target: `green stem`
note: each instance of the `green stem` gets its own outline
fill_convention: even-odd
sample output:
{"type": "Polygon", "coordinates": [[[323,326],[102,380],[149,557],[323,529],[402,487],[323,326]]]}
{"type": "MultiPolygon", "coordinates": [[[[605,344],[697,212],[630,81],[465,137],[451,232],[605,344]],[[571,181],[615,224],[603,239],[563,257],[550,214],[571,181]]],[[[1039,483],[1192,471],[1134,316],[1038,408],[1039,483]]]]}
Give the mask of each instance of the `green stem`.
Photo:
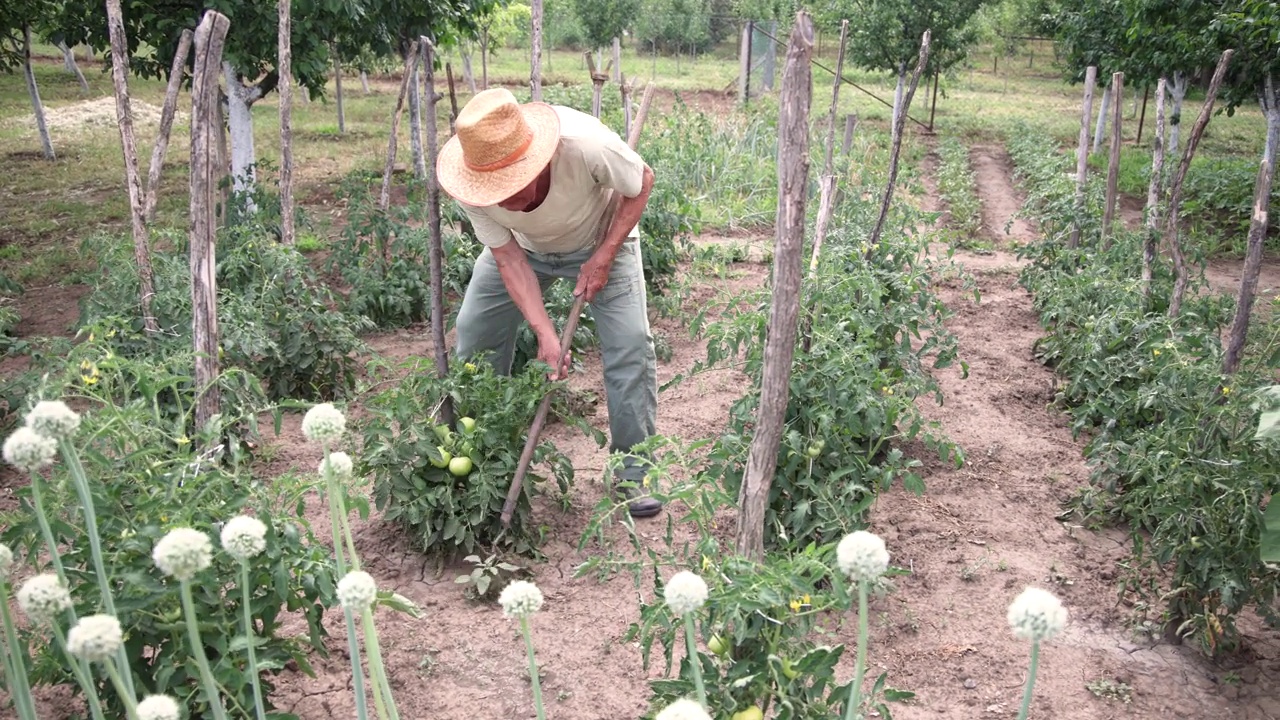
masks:
{"type": "MultiPolygon", "coordinates": [[[[344,615],[353,674],[353,689],[355,697],[358,720],[367,720],[368,714],[363,668],[361,664],[361,657],[354,619],[351,612],[344,610],[344,615]]],[[[325,480],[329,498],[332,539],[335,559],[335,564],[339,578],[346,576],[347,568],[342,543],[342,535],[340,529],[340,514],[336,508],[337,504],[334,494],[333,471],[328,461],[329,451],[326,443],[323,448],[325,459],[325,480]]]]}
{"type": "Polygon", "coordinates": [[[109,658],[103,662],[104,668],[115,689],[122,699],[129,720],[137,720],[138,716],[137,711],[137,701],[135,697],[128,694],[121,675],[112,660],[109,658]]]}
{"type": "Polygon", "coordinates": [[[539,675],[527,615],[520,615],[521,630],[524,638],[526,648],[537,720],[545,720],[545,714],[541,692],[539,675]]]}
{"type": "Polygon", "coordinates": [[[0,614],[3,620],[3,630],[8,650],[5,666],[8,672],[10,685],[9,690],[19,717],[23,720],[38,720],[26,671],[25,653],[21,651],[16,630],[9,609],[8,586],[6,581],[0,581],[0,614]]]}
{"type": "Polygon", "coordinates": [[[700,665],[700,658],[697,651],[693,613],[686,613],[684,617],[685,623],[687,658],[691,666],[700,704],[704,709],[708,708],[706,693],[700,665]]]}
{"type": "Polygon", "coordinates": [[[867,581],[859,581],[858,586],[859,616],[858,641],[854,680],[851,687],[849,703],[846,708],[845,720],[853,720],[860,717],[860,713],[855,709],[861,706],[861,688],[865,671],[868,634],[867,581]]]}
{"type": "Polygon", "coordinates": [[[258,668],[256,660],[255,638],[256,634],[253,622],[250,604],[249,569],[247,561],[241,559],[240,566],[240,582],[242,593],[242,608],[244,631],[246,639],[248,659],[248,672],[251,677],[256,715],[257,720],[265,720],[266,716],[258,668]]]}
{"type": "Polygon", "coordinates": [[[1018,720],[1026,720],[1029,714],[1035,680],[1038,668],[1038,659],[1040,647],[1040,640],[1034,640],[1032,646],[1030,664],[1021,707],[1018,720]]]}
{"type": "MultiPolygon", "coordinates": [[[[93,499],[85,470],[72,443],[66,439],[60,439],[58,443],[63,460],[71,473],[74,485],[84,516],[86,534],[90,544],[91,554],[102,603],[108,614],[118,617],[109,583],[109,577],[103,559],[101,542],[98,530],[93,499]]],[[[130,697],[136,697],[128,654],[123,643],[116,655],[117,661],[124,670],[123,676],[124,686],[128,689],[130,697]]]]}
{"type": "Polygon", "coordinates": [[[220,696],[201,640],[189,582],[183,579],[180,583],[181,597],[188,634],[188,641],[191,646],[191,651],[198,665],[202,682],[208,703],[216,720],[227,720],[226,711],[220,696]]]}
{"type": "Polygon", "coordinates": [[[385,706],[379,710],[385,720],[399,720],[398,710],[395,704],[381,655],[380,644],[374,623],[371,609],[366,607],[363,612],[362,623],[364,627],[365,639],[365,647],[370,667],[370,673],[375,684],[375,701],[380,696],[384,699],[385,706]]]}
{"type": "MultiPolygon", "coordinates": [[[[88,662],[73,656],[68,652],[65,634],[60,625],[55,620],[51,625],[53,634],[60,648],[70,664],[78,682],[85,694],[90,711],[94,720],[105,720],[100,697],[88,662]]],[[[72,618],[72,627],[75,622],[74,609],[68,611],[72,618]]]]}

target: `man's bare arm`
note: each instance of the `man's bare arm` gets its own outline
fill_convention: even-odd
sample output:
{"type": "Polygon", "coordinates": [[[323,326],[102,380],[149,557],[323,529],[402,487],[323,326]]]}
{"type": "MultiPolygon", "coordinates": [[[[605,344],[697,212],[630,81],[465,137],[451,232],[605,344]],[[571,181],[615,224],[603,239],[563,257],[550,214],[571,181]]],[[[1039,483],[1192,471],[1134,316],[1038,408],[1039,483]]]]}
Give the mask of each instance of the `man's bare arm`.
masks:
{"type": "Polygon", "coordinates": [[[559,339],[545,307],[545,303],[537,277],[528,261],[525,251],[516,241],[512,240],[499,247],[490,248],[508,293],[529,324],[538,341],[539,351],[538,359],[556,369],[556,358],[560,354],[559,339]]]}
{"type": "Polygon", "coordinates": [[[650,196],[655,180],[654,172],[646,165],[644,171],[640,194],[632,198],[622,197],[616,213],[602,243],[582,267],[575,290],[575,296],[586,291],[588,302],[607,284],[610,269],[622,244],[626,241],[629,232],[639,222],[650,196]]]}

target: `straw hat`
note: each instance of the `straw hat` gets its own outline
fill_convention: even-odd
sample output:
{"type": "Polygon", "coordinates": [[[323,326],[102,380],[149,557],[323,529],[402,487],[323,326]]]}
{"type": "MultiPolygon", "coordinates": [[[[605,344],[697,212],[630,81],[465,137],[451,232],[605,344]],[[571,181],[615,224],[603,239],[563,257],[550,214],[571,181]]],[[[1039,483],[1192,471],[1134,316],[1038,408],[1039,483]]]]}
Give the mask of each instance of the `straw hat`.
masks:
{"type": "Polygon", "coordinates": [[[437,163],[437,176],[441,189],[461,202],[480,207],[495,205],[524,188],[537,177],[550,161],[558,146],[560,137],[558,116],[550,105],[542,103],[519,104],[511,92],[500,87],[480,92],[469,101],[456,119],[456,134],[442,148],[437,163]]]}

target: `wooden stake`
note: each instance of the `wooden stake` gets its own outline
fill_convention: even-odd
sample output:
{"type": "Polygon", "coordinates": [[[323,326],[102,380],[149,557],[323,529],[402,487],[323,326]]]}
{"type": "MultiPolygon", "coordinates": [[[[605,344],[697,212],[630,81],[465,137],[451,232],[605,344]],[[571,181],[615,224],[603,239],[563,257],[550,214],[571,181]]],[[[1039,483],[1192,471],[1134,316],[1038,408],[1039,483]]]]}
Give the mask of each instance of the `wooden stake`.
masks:
{"type": "Polygon", "coordinates": [[[1213,75],[1200,112],[1185,148],[1179,165],[1171,182],[1166,220],[1165,240],[1173,256],[1175,268],[1175,284],[1168,312],[1169,317],[1178,317],[1189,279],[1186,259],[1178,237],[1183,183],[1198,144],[1208,123],[1234,49],[1227,49],[1221,56],[1213,75]]]}
{"type": "Polygon", "coordinates": [[[345,134],[345,118],[344,101],[342,79],[342,70],[341,59],[338,53],[336,44],[332,44],[331,47],[333,58],[335,77],[335,94],[339,134],[345,134]]]}
{"type": "Polygon", "coordinates": [[[1081,126],[1078,139],[1076,185],[1076,219],[1067,246],[1073,249],[1079,246],[1081,231],[1081,220],[1083,216],[1086,196],[1087,164],[1089,149],[1093,99],[1097,70],[1096,66],[1087,66],[1085,77],[1081,126]]]}
{"type": "Polygon", "coordinates": [[[1112,136],[1110,149],[1102,231],[1103,245],[1104,249],[1110,248],[1113,232],[1112,225],[1114,221],[1118,190],[1118,178],[1122,137],[1123,107],[1122,103],[1124,74],[1120,72],[1115,72],[1112,79],[1113,106],[1112,123],[1112,136]]]}
{"type": "Polygon", "coordinates": [[[279,115],[281,150],[280,170],[281,244],[292,246],[295,242],[295,228],[293,182],[293,167],[291,110],[293,82],[291,56],[291,0],[278,0],[278,71],[279,115]]]}
{"type": "Polygon", "coordinates": [[[1165,122],[1164,111],[1166,88],[1166,78],[1160,77],[1156,87],[1156,113],[1152,168],[1145,211],[1144,244],[1142,275],[1142,290],[1144,298],[1150,298],[1153,273],[1157,252],[1159,213],[1159,199],[1164,169],[1165,150],[1164,141],[1165,122]]]}
{"type": "Polygon", "coordinates": [[[632,119],[632,113],[630,101],[630,95],[634,81],[632,78],[624,78],[619,84],[623,113],[623,133],[624,137],[629,136],[632,119]]]}
{"type": "Polygon", "coordinates": [[[743,27],[740,48],[740,72],[738,80],[739,86],[739,99],[744,107],[748,104],[750,89],[750,81],[753,23],[749,19],[743,27]]]}
{"type": "Polygon", "coordinates": [[[851,113],[845,116],[845,126],[842,147],[842,155],[847,156],[851,150],[855,130],[859,122],[858,117],[856,113],[851,113]]]}
{"type": "Polygon", "coordinates": [[[603,70],[599,70],[596,66],[593,55],[590,51],[586,51],[584,55],[593,86],[592,115],[598,119],[601,114],[601,107],[603,86],[608,80],[609,67],[608,66],[603,70]]]}
{"type": "Polygon", "coordinates": [[[159,133],[154,147],[149,167],[144,214],[144,219],[149,223],[154,221],[160,187],[160,177],[171,134],[179,93],[185,74],[185,68],[192,42],[193,34],[190,29],[184,29],[181,33],[177,49],[172,63],[160,120],[159,133]]]}
{"type": "Polygon", "coordinates": [[[612,41],[612,80],[620,84],[622,81],[621,58],[620,38],[614,37],[612,41]]]}
{"type": "Polygon", "coordinates": [[[451,113],[449,118],[450,137],[456,133],[456,121],[459,111],[455,86],[455,81],[451,67],[451,63],[446,62],[445,66],[447,79],[448,90],[451,109],[451,113]]]}
{"type": "Polygon", "coordinates": [[[130,204],[132,232],[135,258],[139,276],[141,310],[145,329],[150,333],[158,332],[159,328],[152,310],[152,300],[154,296],[154,279],[150,256],[149,238],[144,217],[144,196],[139,172],[130,100],[127,83],[128,67],[127,43],[125,37],[120,0],[106,0],[112,62],[112,76],[115,93],[116,111],[123,152],[127,190],[130,204]]]}
{"type": "Polygon", "coordinates": [[[1141,106],[1141,110],[1139,118],[1139,125],[1135,141],[1135,146],[1140,146],[1144,130],[1146,110],[1151,88],[1149,84],[1144,86],[1144,93],[1141,106]]]}
{"type": "Polygon", "coordinates": [[[1261,105],[1267,120],[1267,139],[1255,182],[1255,194],[1241,281],[1237,295],[1236,308],[1224,356],[1223,375],[1233,375],[1238,369],[1244,350],[1262,262],[1263,247],[1269,223],[1269,204],[1275,168],[1275,154],[1280,143],[1280,95],[1273,75],[1266,76],[1261,97],[1261,105]]]}
{"type": "MultiPolygon", "coordinates": [[[[398,131],[400,117],[403,110],[408,89],[408,85],[411,80],[414,63],[418,62],[419,45],[418,40],[413,40],[406,55],[404,71],[395,107],[392,114],[389,140],[379,204],[380,209],[385,212],[389,208],[391,183],[397,151],[398,131]]],[[[383,249],[384,253],[389,252],[389,247],[383,249]]]]}
{"type": "MultiPolygon", "coordinates": [[[[835,132],[839,93],[842,83],[842,74],[848,35],[848,20],[842,20],[839,46],[831,103],[829,108],[823,170],[820,182],[820,198],[818,214],[816,220],[809,272],[811,278],[816,274],[820,256],[828,224],[834,209],[836,179],[833,166],[834,162],[835,132]]],[[[809,340],[808,333],[806,332],[806,350],[809,340]]]]}
{"type": "Polygon", "coordinates": [[[530,76],[531,98],[534,102],[542,102],[542,85],[541,66],[543,23],[543,0],[531,0],[531,63],[530,76]]]}
{"type": "MultiPolygon", "coordinates": [[[[501,515],[501,521],[505,527],[509,527],[519,499],[524,487],[524,480],[531,462],[550,409],[552,393],[548,392],[541,401],[529,430],[524,448],[518,462],[516,471],[508,490],[501,515]]],[[[651,83],[647,86],[630,133],[627,138],[628,145],[634,150],[638,147],[639,138],[657,86],[651,83]]],[[[574,300],[560,338],[560,347],[565,350],[570,347],[585,304],[584,296],[579,296],[574,300]]],[[[606,211],[606,217],[613,218],[622,197],[615,194],[606,211]]],[[[601,241],[609,226],[607,222],[603,225],[597,244],[601,241]]]]}
{"type": "Polygon", "coordinates": [[[789,380],[796,342],[809,163],[808,125],[812,91],[810,62],[813,51],[813,24],[807,12],[799,11],[788,46],[779,105],[778,134],[778,201],[771,311],[767,328],[760,402],[740,497],[736,550],[739,555],[754,561],[761,561],[764,555],[763,538],[765,518],[772,479],[777,467],[777,454],[784,427],[789,391],[789,380]]]}
{"type": "Polygon", "coordinates": [[[216,267],[216,224],[214,210],[214,190],[221,176],[215,162],[217,153],[215,133],[221,134],[221,127],[216,125],[220,100],[218,84],[224,43],[229,24],[227,16],[207,10],[194,35],[195,61],[192,94],[190,163],[189,247],[192,288],[196,399],[195,420],[197,431],[203,430],[211,419],[220,412],[220,396],[216,381],[218,374],[218,343],[216,267]]]}
{"type": "MultiPolygon", "coordinates": [[[[419,38],[421,50],[425,90],[425,108],[424,125],[426,164],[427,223],[430,243],[429,257],[431,294],[431,322],[436,368],[439,377],[444,378],[448,373],[448,351],[445,332],[445,315],[443,281],[443,249],[441,225],[440,191],[436,175],[436,165],[439,149],[436,98],[434,82],[434,46],[427,37],[423,36],[419,38]]],[[[451,400],[447,396],[441,405],[436,419],[438,423],[452,426],[454,416],[451,400]]]]}
{"type": "Polygon", "coordinates": [[[879,243],[892,201],[898,174],[902,140],[906,119],[922,73],[927,64],[931,46],[931,34],[927,30],[923,35],[917,64],[909,86],[903,98],[901,110],[894,124],[889,175],[886,189],[882,201],[878,219],[870,236],[866,256],[870,257],[879,243]]]}

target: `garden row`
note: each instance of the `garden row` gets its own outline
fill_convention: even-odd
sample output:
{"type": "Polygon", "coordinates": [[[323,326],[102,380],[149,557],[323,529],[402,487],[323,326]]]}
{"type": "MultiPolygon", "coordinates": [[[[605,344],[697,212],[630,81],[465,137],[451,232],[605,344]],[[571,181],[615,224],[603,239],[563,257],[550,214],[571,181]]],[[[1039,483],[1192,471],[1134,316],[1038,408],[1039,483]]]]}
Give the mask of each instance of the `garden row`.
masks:
{"type": "Polygon", "coordinates": [[[1235,300],[1193,283],[1179,314],[1168,313],[1175,279],[1169,263],[1157,256],[1149,293],[1142,284],[1144,233],[1116,229],[1108,240],[1101,237],[1101,189],[1091,185],[1084,208],[1077,208],[1072,158],[1057,151],[1054,143],[1034,127],[1018,126],[1009,133],[1009,149],[1027,197],[1026,212],[1039,223],[1043,238],[1020,251],[1031,263],[1021,275],[1047,334],[1036,345],[1036,355],[1059,373],[1058,401],[1069,411],[1075,433],[1087,435],[1086,457],[1091,468],[1091,484],[1074,502],[1084,519],[1124,521],[1131,532],[1133,559],[1122,576],[1123,593],[1131,602],[1158,612],[1167,629],[1213,653],[1238,647],[1237,616],[1252,608],[1268,622],[1277,621],[1274,604],[1280,573],[1260,558],[1264,503],[1280,488],[1277,446],[1255,441],[1259,411],[1269,403],[1260,389],[1272,384],[1280,334],[1272,323],[1255,323],[1240,369],[1229,375],[1223,373],[1223,334],[1233,317],[1235,300]],[[1082,227],[1080,247],[1070,249],[1068,239],[1076,223],[1082,227]]]}

